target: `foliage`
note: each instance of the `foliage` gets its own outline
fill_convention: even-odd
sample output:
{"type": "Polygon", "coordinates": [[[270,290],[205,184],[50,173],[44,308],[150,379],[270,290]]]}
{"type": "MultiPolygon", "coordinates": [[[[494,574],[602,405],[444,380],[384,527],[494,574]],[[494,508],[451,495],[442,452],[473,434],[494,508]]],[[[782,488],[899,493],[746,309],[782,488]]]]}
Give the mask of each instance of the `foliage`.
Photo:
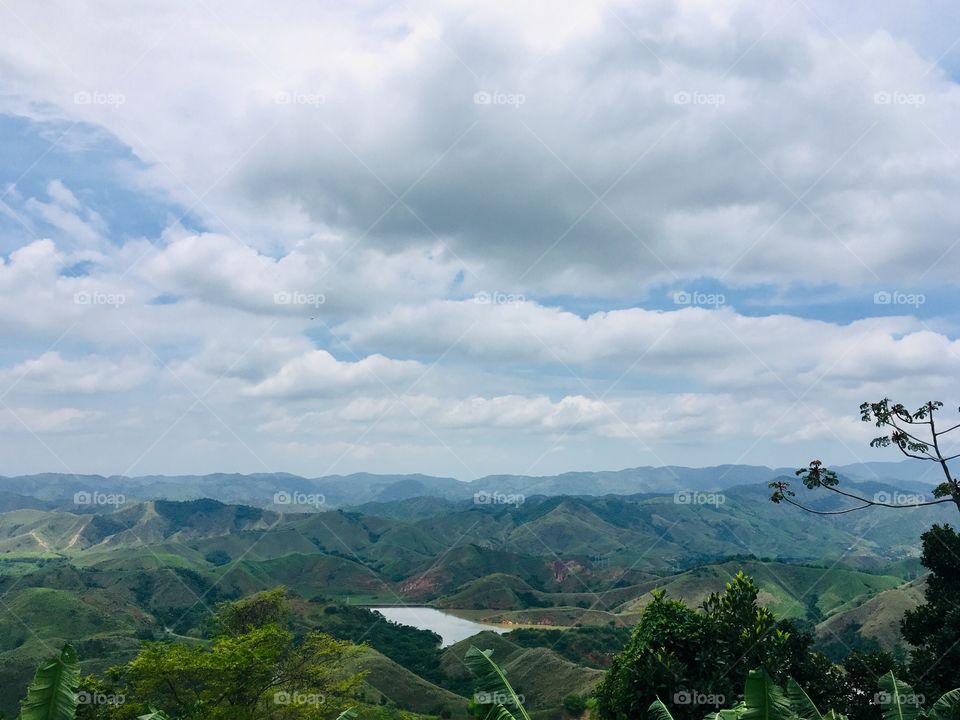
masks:
{"type": "Polygon", "coordinates": [[[287,616],[285,593],[278,589],[219,606],[216,621],[217,633],[209,643],[191,646],[168,642],[146,643],[138,656],[124,667],[115,669],[116,691],[129,699],[114,716],[126,718],[159,711],[181,720],[249,720],[264,718],[333,718],[345,705],[362,677],[347,670],[348,662],[360,651],[357,647],[319,632],[312,632],[299,639],[283,625],[287,616]]]}
{"type": "Polygon", "coordinates": [[[960,535],[948,525],[936,525],[922,534],[923,547],[921,561],[931,572],[927,579],[924,604],[906,612],[902,624],[903,637],[915,647],[909,665],[912,677],[916,677],[918,690],[928,696],[944,693],[956,684],[960,666],[960,535]]]}
{"type": "Polygon", "coordinates": [[[808,489],[821,488],[862,503],[853,507],[831,511],[816,510],[793,500],[796,495],[790,488],[790,481],[777,480],[768,484],[773,491],[770,499],[775,503],[786,502],[812,513],[826,515],[838,515],[874,506],[898,508],[925,506],[953,502],[960,511],[960,479],[953,476],[949,463],[960,456],[945,451],[942,446],[944,436],[960,428],[960,423],[943,429],[937,427],[937,414],[944,408],[941,401],[928,401],[912,412],[903,405],[885,398],[877,402],[860,404],[861,421],[874,423],[884,433],[871,440],[870,446],[875,448],[896,447],[905,457],[936,463],[942,472],[945,480],[933,490],[934,500],[903,504],[885,501],[877,497],[871,499],[839,488],[840,481],[836,472],[826,468],[820,460],[812,460],[807,467],[797,470],[796,474],[808,489]]]}
{"type": "Polygon", "coordinates": [[[365,608],[341,604],[332,604],[325,607],[321,617],[309,619],[316,621],[324,631],[337,638],[357,643],[364,642],[405,668],[434,683],[442,682],[443,678],[440,669],[441,651],[440,647],[441,637],[433,631],[414,628],[387,620],[381,613],[365,608]]]}
{"type": "Polygon", "coordinates": [[[491,658],[492,650],[482,651],[472,646],[465,655],[464,661],[475,677],[476,687],[474,702],[486,712],[485,716],[486,720],[531,720],[521,700],[507,679],[503,671],[491,658]]]}
{"type": "Polygon", "coordinates": [[[698,720],[727,699],[734,697],[746,679],[750,668],[763,667],[779,681],[792,674],[812,686],[816,699],[835,701],[840,688],[840,671],[820,655],[810,651],[813,638],[788,621],[779,621],[765,608],[758,606],[756,585],[746,575],[738,574],[723,593],[714,593],[703,603],[703,612],[698,612],[679,601],[667,600],[663,593],[655,593],[653,601],[648,605],[623,652],[618,656],[596,692],[599,715],[605,720],[635,720],[649,716],[651,702],[659,695],[672,714],[679,718],[698,720]]]}
{"type": "Polygon", "coordinates": [[[575,694],[571,694],[564,697],[562,703],[565,711],[572,717],[581,717],[587,708],[587,702],[582,696],[575,694]]]}
{"type": "Polygon", "coordinates": [[[629,640],[632,631],[628,627],[593,626],[589,627],[570,628],[558,633],[557,631],[533,628],[524,628],[513,630],[504,637],[525,648],[544,647],[549,648],[568,660],[591,667],[604,668],[609,667],[616,653],[620,651],[629,640]]]}
{"type": "Polygon", "coordinates": [[[75,716],[77,704],[76,692],[80,679],[79,661],[73,647],[68,644],[63,647],[60,654],[38,668],[33,680],[27,690],[27,695],[21,704],[21,720],[72,720],[75,716]]]}

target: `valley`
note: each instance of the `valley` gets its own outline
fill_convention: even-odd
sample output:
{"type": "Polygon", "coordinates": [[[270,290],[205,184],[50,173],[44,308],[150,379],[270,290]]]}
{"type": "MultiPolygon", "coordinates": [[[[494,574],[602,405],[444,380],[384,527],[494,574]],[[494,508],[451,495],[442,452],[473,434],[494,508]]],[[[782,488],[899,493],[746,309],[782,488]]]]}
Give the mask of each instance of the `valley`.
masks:
{"type": "MultiPolygon", "coordinates": [[[[66,508],[47,486],[32,486],[43,498],[6,493],[0,521],[0,595],[8,620],[0,625],[0,679],[4,688],[23,687],[27,667],[67,640],[78,646],[85,672],[99,672],[134,655],[142,640],[199,641],[217,604],[283,585],[293,600],[298,624],[366,645],[367,691],[412,712],[435,714],[441,706],[456,717],[465,711],[470,682],[456,658],[480,637],[528,693],[533,708],[551,714],[559,705],[556,686],[588,694],[657,591],[696,607],[743,571],[757,581],[762,605],[811,629],[825,651],[839,656],[851,646],[904,651],[897,624],[903,609],[918,603],[924,582],[915,543],[922,526],[950,516],[945,511],[864,518],[839,515],[816,526],[768,502],[765,482],[723,487],[723,503],[686,503],[675,493],[534,495],[512,505],[438,495],[373,501],[353,506],[300,513],[208,499],[128,501],[118,508],[66,508]]],[[[18,697],[12,692],[0,698],[0,709],[12,710],[18,697]]],[[[862,491],[899,487],[872,481],[862,491]]]]}

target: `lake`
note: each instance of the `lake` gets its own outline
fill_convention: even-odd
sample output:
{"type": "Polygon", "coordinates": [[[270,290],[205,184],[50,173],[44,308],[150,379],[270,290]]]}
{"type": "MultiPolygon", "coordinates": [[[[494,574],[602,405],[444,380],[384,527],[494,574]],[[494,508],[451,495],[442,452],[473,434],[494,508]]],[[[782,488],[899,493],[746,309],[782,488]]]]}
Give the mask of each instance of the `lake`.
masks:
{"type": "Polygon", "coordinates": [[[374,607],[369,608],[384,615],[388,620],[421,629],[431,630],[441,636],[442,640],[441,646],[446,647],[485,630],[490,630],[501,634],[507,632],[511,628],[505,628],[500,626],[477,623],[430,607],[414,606],[394,607],[374,607]]]}

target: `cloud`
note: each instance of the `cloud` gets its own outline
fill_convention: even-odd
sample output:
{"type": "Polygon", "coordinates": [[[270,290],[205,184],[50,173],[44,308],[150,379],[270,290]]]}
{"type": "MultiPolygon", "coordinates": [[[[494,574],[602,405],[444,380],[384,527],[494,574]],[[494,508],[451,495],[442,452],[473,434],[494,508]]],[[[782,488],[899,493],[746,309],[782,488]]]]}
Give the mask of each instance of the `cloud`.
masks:
{"type": "Polygon", "coordinates": [[[0,21],[24,29],[0,46],[0,122],[15,118],[1,143],[10,163],[0,206],[0,381],[11,388],[0,423],[12,433],[22,426],[12,412],[52,438],[28,452],[0,436],[0,452],[37,471],[54,461],[93,471],[289,468],[310,473],[340,457],[350,468],[455,473],[609,467],[662,462],[783,461],[816,448],[851,458],[864,435],[855,407],[870,396],[949,397],[959,369],[954,267],[960,248],[958,90],[943,32],[928,46],[921,28],[934,12],[885,2],[880,23],[863,6],[683,0],[660,3],[573,1],[560,13],[549,2],[310,6],[283,1],[268,11],[213,1],[209,11],[188,16],[161,4],[99,14],[64,1],[49,9],[22,2],[0,7],[0,21]],[[714,305],[663,301],[678,288],[714,288],[729,298],[714,305]],[[871,296],[896,289],[926,292],[930,303],[876,305],[871,296]]]}
{"type": "Polygon", "coordinates": [[[75,359],[64,358],[57,351],[50,351],[30,360],[21,363],[0,373],[0,386],[7,390],[15,388],[19,390],[46,393],[79,393],[83,394],[125,392],[139,386],[153,373],[153,367],[135,358],[126,358],[116,361],[109,357],[91,356],[75,359]]]}
{"type": "Polygon", "coordinates": [[[392,394],[402,392],[401,384],[413,382],[424,368],[417,362],[392,360],[379,354],[368,356],[355,362],[339,361],[326,351],[315,350],[286,362],[276,374],[249,388],[246,393],[255,397],[267,397],[304,398],[337,396],[351,393],[361,389],[371,389],[382,390],[392,394]]]}
{"type": "Polygon", "coordinates": [[[313,9],[307,23],[338,27],[338,38],[318,50],[313,34],[293,29],[304,25],[304,9],[293,3],[271,13],[228,13],[229,34],[211,36],[201,21],[179,29],[182,42],[147,42],[136,27],[163,29],[175,21],[165,10],[143,8],[136,24],[122,14],[91,20],[68,5],[61,6],[66,24],[83,31],[60,35],[31,7],[23,7],[23,22],[56,40],[87,82],[84,87],[33,43],[11,42],[3,57],[12,72],[6,86],[38,113],[40,101],[57,103],[59,113],[107,127],[145,159],[160,158],[150,176],[215,226],[261,249],[287,245],[320,227],[386,253],[439,246],[480,282],[501,281],[507,289],[622,296],[640,285],[700,276],[721,276],[733,283],[829,281],[843,283],[951,278],[947,257],[960,229],[955,197],[958,156],[943,149],[957,146],[959,95],[955,83],[912,46],[880,29],[839,37],[825,31],[816,14],[802,5],[672,3],[644,6],[605,2],[578,4],[569,21],[554,19],[549,5],[533,4],[529,22],[507,21],[502,4],[412,5],[406,10],[313,9]],[[75,92],[123,95],[125,103],[77,103],[75,92]],[[120,81],[107,69],[131,65],[120,81]],[[491,103],[474,101],[477,92],[491,94],[491,103]],[[108,42],[122,34],[131,44],[108,42]],[[147,46],[142,62],[130,63],[147,46]]]}
{"type": "Polygon", "coordinates": [[[101,413],[68,407],[51,410],[44,410],[33,408],[0,408],[0,427],[5,432],[20,434],[25,433],[41,435],[60,433],[89,432],[93,423],[103,418],[101,413]]]}

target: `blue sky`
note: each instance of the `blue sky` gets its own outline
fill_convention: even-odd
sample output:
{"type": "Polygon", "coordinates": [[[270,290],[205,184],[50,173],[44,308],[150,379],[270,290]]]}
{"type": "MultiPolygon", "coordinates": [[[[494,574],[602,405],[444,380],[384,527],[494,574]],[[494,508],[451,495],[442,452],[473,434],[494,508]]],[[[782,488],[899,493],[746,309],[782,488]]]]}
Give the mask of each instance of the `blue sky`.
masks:
{"type": "Polygon", "coordinates": [[[4,22],[21,29],[0,52],[0,449],[8,462],[0,474],[47,471],[127,474],[283,470],[312,475],[355,471],[432,473],[467,478],[498,472],[537,474],[670,463],[802,465],[814,455],[836,462],[894,459],[865,447],[871,430],[858,422],[858,403],[890,394],[910,404],[951,396],[960,364],[955,273],[960,261],[960,122],[960,17],[951,3],[685,2],[574,2],[560,18],[548,4],[380,4],[360,9],[281,2],[271,14],[220,2],[189,11],[158,7],[102,14],[65,3],[54,13],[17,1],[0,9],[4,22]]]}

